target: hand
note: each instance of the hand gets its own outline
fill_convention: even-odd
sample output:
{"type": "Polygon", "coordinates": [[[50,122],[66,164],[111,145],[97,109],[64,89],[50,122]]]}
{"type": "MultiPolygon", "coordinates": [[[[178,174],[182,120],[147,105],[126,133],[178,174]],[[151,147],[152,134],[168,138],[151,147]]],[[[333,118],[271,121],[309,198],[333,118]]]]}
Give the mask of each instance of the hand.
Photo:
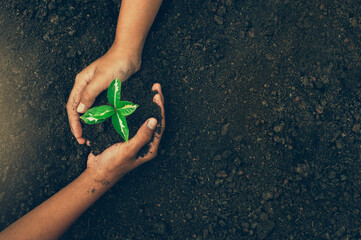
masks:
{"type": "Polygon", "coordinates": [[[154,96],[153,100],[161,109],[162,119],[161,125],[161,129],[160,133],[155,133],[155,139],[151,144],[149,151],[144,157],[136,157],[139,150],[152,139],[154,131],[157,124],[157,120],[153,118],[148,119],[141,127],[133,138],[127,143],[118,143],[105,150],[102,154],[95,156],[91,153],[88,158],[87,167],[87,171],[91,171],[93,175],[98,176],[99,181],[105,184],[114,184],[127,173],[144,163],[156,157],[157,156],[158,148],[161,138],[165,128],[165,122],[164,99],[161,90],[161,85],[157,83],[153,85],[152,90],[159,92],[154,96]]]}
{"type": "Polygon", "coordinates": [[[154,97],[153,101],[160,106],[162,114],[161,132],[155,134],[155,139],[151,144],[149,152],[143,157],[137,158],[137,153],[141,147],[151,140],[156,125],[159,124],[156,119],[152,118],[147,120],[132,139],[127,143],[119,143],[114,145],[106,150],[101,154],[97,156],[90,154],[88,158],[87,169],[71,183],[50,198],[8,227],[0,233],[0,239],[58,239],[74,221],[108,190],[123,176],[128,172],[140,165],[154,158],[157,154],[159,144],[165,127],[164,112],[164,101],[160,85],[154,84],[152,90],[159,92],[154,97]]]}
{"type": "Polygon", "coordinates": [[[122,82],[126,80],[140,68],[140,56],[131,57],[131,54],[121,50],[114,44],[107,53],[80,72],[76,77],[74,86],[70,94],[67,105],[67,109],[68,117],[72,133],[73,133],[79,144],[83,144],[87,141],[82,136],[82,129],[79,117],[79,113],[85,113],[93,104],[96,98],[100,93],[108,88],[112,80],[118,77],[122,82]]]}

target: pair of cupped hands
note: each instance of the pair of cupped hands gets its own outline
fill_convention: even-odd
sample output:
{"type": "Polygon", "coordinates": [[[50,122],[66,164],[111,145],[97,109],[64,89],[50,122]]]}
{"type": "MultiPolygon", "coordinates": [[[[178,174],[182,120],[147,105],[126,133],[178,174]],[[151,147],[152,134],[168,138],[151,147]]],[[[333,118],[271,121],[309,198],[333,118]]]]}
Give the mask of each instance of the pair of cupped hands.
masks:
{"type": "MultiPolygon", "coordinates": [[[[80,119],[80,115],[86,112],[93,104],[96,98],[100,93],[108,88],[113,79],[118,77],[122,82],[126,80],[140,68],[140,57],[131,57],[111,48],[105,55],[98,59],[80,72],[76,77],[74,85],[69,97],[67,105],[67,110],[70,127],[73,134],[79,144],[83,144],[88,141],[82,136],[82,129],[80,119]]],[[[162,122],[158,123],[155,118],[148,119],[139,129],[136,135],[126,143],[118,143],[110,147],[100,154],[96,156],[91,153],[88,157],[87,166],[87,170],[101,171],[105,174],[119,178],[138,166],[156,157],[159,145],[165,126],[164,98],[162,92],[160,83],[155,83],[151,90],[158,92],[152,100],[161,108],[162,118],[162,122]],[[145,156],[136,158],[138,151],[153,138],[154,134],[154,140],[151,144],[149,151],[145,156]],[[160,125],[162,128],[160,133],[154,133],[155,128],[160,125]]]]}

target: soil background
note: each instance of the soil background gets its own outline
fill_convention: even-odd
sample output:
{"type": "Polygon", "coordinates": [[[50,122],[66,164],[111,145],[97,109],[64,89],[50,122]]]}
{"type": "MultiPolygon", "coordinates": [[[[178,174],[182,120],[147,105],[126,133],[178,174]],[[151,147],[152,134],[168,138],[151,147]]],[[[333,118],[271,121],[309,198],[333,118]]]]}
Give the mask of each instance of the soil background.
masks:
{"type": "MultiPolygon", "coordinates": [[[[61,239],[357,239],[361,239],[361,134],[360,129],[361,99],[361,5],[359,0],[330,0],[300,1],[278,0],[263,1],[243,0],[192,0],[179,1],[165,0],[146,41],[141,70],[127,81],[121,92],[139,99],[156,82],[162,83],[165,100],[167,127],[162,140],[158,157],[127,175],[84,214],[65,234],[61,239]]],[[[77,144],[70,131],[65,106],[77,73],[107,51],[113,40],[120,2],[104,0],[19,0],[15,1],[2,1],[0,8],[0,121],[0,229],[3,229],[72,181],[85,169],[89,148],[77,144]]],[[[133,118],[140,123],[140,115],[133,118]]]]}

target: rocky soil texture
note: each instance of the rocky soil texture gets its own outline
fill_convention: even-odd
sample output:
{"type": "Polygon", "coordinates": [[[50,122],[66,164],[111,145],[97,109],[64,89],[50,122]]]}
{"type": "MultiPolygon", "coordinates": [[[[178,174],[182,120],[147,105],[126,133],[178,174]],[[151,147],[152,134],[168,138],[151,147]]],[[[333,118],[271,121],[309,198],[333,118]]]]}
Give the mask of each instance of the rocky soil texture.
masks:
{"type": "MultiPolygon", "coordinates": [[[[177,1],[165,0],[146,41],[141,70],[126,82],[122,93],[139,98],[156,82],[161,82],[165,97],[167,127],[157,158],[129,174],[82,216],[62,239],[330,239],[361,239],[361,127],[361,6],[358,0],[339,1],[335,0],[296,1],[282,0],[259,1],[247,0],[191,0],[177,1]]],[[[3,2],[0,7],[0,105],[1,109],[0,150],[0,229],[4,228],[69,183],[85,169],[89,148],[78,145],[70,132],[65,107],[76,74],[107,51],[113,40],[120,2],[115,0],[20,0],[3,2]]]]}

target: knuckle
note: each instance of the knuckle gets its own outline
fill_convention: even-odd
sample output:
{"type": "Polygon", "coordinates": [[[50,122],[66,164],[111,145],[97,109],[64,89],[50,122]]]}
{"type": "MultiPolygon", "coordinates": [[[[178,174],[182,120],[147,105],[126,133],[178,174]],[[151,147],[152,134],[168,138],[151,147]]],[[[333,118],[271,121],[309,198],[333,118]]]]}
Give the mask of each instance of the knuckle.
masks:
{"type": "Polygon", "coordinates": [[[123,151],[126,153],[129,153],[130,151],[130,149],[129,144],[122,144],[123,151]]]}
{"type": "Polygon", "coordinates": [[[66,105],[66,109],[69,116],[70,114],[71,113],[72,113],[76,110],[74,106],[71,102],[68,102],[66,105]]]}
{"type": "Polygon", "coordinates": [[[66,107],[66,108],[68,115],[72,116],[72,111],[73,113],[74,109],[69,103],[66,107]]]}
{"type": "Polygon", "coordinates": [[[120,144],[120,149],[122,153],[123,156],[127,158],[133,157],[134,153],[132,152],[134,152],[132,148],[128,145],[130,144],[123,143],[125,144],[120,144]]]}
{"type": "Polygon", "coordinates": [[[78,73],[75,78],[75,82],[79,82],[83,79],[83,75],[80,73],[78,73]]]}
{"type": "Polygon", "coordinates": [[[82,95],[82,99],[84,100],[85,99],[87,101],[91,101],[93,98],[89,90],[85,90],[83,94],[82,95]]]}
{"type": "Polygon", "coordinates": [[[71,109],[72,105],[71,101],[69,99],[66,105],[66,107],[69,111],[71,109]]]}

